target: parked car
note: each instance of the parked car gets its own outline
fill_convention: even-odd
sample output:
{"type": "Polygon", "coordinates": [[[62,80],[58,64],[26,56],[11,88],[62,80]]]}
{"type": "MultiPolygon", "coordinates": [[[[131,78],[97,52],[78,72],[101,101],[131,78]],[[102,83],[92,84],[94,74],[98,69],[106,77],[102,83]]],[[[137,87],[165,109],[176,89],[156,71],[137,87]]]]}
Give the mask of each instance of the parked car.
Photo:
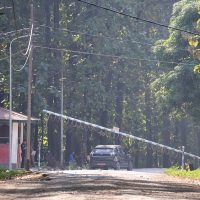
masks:
{"type": "Polygon", "coordinates": [[[131,157],[130,155],[125,153],[121,145],[99,145],[95,147],[90,154],[90,167],[91,169],[100,168],[104,169],[113,168],[117,170],[121,169],[123,168],[128,170],[132,170],[132,164],[131,157]]]}

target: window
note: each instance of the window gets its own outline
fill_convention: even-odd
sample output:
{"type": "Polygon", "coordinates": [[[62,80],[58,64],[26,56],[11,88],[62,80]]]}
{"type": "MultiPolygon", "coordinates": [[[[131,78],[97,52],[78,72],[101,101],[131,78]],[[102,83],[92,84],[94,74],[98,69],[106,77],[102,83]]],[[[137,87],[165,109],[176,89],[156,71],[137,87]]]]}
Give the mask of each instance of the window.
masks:
{"type": "Polygon", "coordinates": [[[113,153],[113,149],[109,148],[98,148],[93,150],[93,155],[111,155],[113,153]]]}
{"type": "Polygon", "coordinates": [[[9,126],[4,124],[0,126],[0,143],[3,144],[9,143],[9,126]]]}

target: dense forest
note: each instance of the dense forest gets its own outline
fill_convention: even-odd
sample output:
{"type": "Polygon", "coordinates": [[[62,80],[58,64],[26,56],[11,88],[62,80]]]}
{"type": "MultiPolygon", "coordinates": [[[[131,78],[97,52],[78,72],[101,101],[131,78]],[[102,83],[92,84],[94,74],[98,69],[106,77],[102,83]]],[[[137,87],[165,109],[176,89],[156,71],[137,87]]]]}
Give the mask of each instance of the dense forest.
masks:
{"type": "MultiPolygon", "coordinates": [[[[109,128],[117,127],[124,132],[179,149],[184,145],[186,151],[200,156],[200,91],[199,58],[198,43],[200,27],[198,4],[198,0],[100,0],[86,0],[89,2],[128,14],[139,18],[146,19],[162,24],[195,33],[196,35],[131,18],[74,0],[34,0],[33,35],[32,47],[33,55],[32,106],[32,115],[41,119],[37,130],[32,135],[32,140],[37,146],[37,139],[43,140],[43,148],[50,150],[56,159],[60,159],[60,118],[52,116],[46,116],[41,110],[46,109],[57,113],[61,113],[61,84],[63,80],[64,114],[109,128]]],[[[13,110],[27,114],[28,64],[23,66],[27,57],[22,54],[26,51],[28,43],[28,37],[20,38],[20,36],[29,34],[31,25],[30,18],[30,3],[24,0],[18,1],[0,1],[0,8],[6,8],[0,18],[0,106],[9,108],[9,46],[12,39],[17,38],[12,44],[13,94],[13,110]]],[[[65,161],[68,162],[70,152],[74,151],[76,155],[80,155],[82,162],[91,149],[98,144],[122,144],[132,155],[134,162],[134,167],[166,167],[175,164],[180,161],[180,155],[133,140],[109,134],[99,130],[64,120],[65,161]]]]}

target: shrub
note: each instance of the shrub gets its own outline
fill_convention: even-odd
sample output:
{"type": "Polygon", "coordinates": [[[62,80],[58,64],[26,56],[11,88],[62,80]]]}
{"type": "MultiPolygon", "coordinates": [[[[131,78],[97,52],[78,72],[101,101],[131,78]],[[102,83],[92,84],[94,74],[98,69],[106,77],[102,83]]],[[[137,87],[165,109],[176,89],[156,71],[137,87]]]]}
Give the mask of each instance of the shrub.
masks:
{"type": "Polygon", "coordinates": [[[9,179],[13,177],[25,174],[30,173],[30,172],[23,170],[11,170],[0,168],[0,180],[5,179],[9,179]]]}
{"type": "Polygon", "coordinates": [[[194,179],[200,179],[200,168],[197,169],[192,171],[188,170],[184,170],[179,168],[180,167],[174,166],[168,169],[166,169],[166,173],[170,175],[182,177],[186,177],[194,179]]]}

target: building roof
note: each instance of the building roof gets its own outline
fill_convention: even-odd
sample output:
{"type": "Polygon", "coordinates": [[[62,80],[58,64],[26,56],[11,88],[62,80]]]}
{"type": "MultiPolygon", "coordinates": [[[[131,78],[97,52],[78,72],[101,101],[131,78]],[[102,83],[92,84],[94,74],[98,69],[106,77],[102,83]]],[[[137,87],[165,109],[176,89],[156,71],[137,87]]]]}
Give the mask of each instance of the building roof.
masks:
{"type": "MultiPolygon", "coordinates": [[[[12,111],[12,113],[11,117],[13,121],[22,122],[27,122],[28,118],[27,116],[20,113],[19,113],[12,111]]],[[[8,121],[9,119],[9,110],[5,109],[1,107],[0,108],[0,121],[8,121]]],[[[31,117],[31,121],[33,122],[35,121],[39,121],[39,119],[31,117]]]]}

